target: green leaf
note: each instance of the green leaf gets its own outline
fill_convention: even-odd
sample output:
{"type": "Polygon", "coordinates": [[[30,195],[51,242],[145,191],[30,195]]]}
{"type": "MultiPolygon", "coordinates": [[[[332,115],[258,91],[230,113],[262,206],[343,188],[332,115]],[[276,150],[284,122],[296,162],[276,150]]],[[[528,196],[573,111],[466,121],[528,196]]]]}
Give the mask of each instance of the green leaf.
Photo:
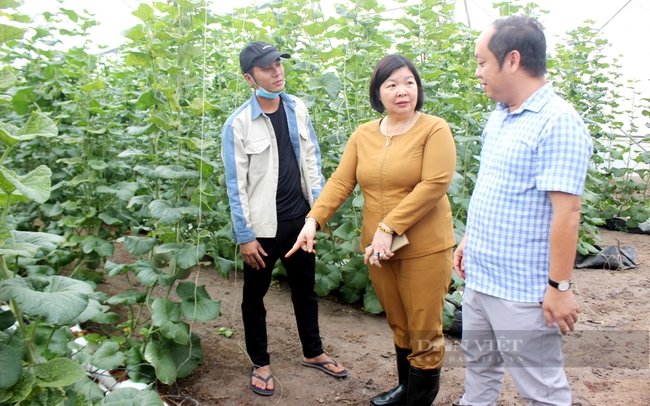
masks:
{"type": "Polygon", "coordinates": [[[335,100],[339,97],[339,94],[343,86],[341,79],[333,73],[326,73],[321,76],[320,80],[324,87],[330,99],[335,100]]]}
{"type": "Polygon", "coordinates": [[[141,151],[136,149],[132,147],[129,147],[128,149],[118,154],[119,159],[120,158],[129,158],[134,157],[145,156],[146,154],[141,151]]]}
{"type": "Polygon", "coordinates": [[[98,79],[97,78],[94,82],[80,87],[80,90],[88,92],[94,90],[101,90],[106,88],[108,86],[104,82],[98,79]]]}
{"type": "Polygon", "coordinates": [[[12,238],[13,234],[12,235],[12,230],[5,224],[0,224],[0,245],[1,247],[3,243],[12,238]]]}
{"type": "Polygon", "coordinates": [[[101,369],[110,370],[122,365],[125,359],[125,354],[121,352],[119,343],[106,339],[98,350],[93,354],[92,361],[93,366],[101,369]]]}
{"type": "Polygon", "coordinates": [[[20,6],[22,3],[15,0],[0,0],[0,9],[3,9],[10,8],[14,9],[20,6]]]}
{"type": "Polygon", "coordinates": [[[166,179],[196,179],[200,178],[200,172],[193,170],[189,170],[182,166],[176,165],[168,165],[164,166],[160,166],[156,167],[155,171],[159,174],[161,178],[166,179]]]}
{"type": "Polygon", "coordinates": [[[105,306],[101,304],[97,300],[93,299],[89,299],[88,305],[84,311],[76,318],[72,320],[70,324],[74,325],[82,323],[88,320],[93,319],[97,317],[106,312],[109,308],[109,306],[105,306]]]}
{"type": "Polygon", "coordinates": [[[152,307],[152,320],[155,325],[159,327],[162,335],[167,338],[171,339],[180,344],[187,344],[189,341],[189,327],[186,323],[180,322],[180,309],[177,303],[175,303],[168,299],[158,298],[154,300],[152,307]]]}
{"type": "Polygon", "coordinates": [[[99,256],[104,257],[111,257],[114,252],[114,244],[111,242],[98,237],[94,235],[89,235],[84,238],[81,244],[84,253],[88,254],[92,252],[96,252],[99,256]]]}
{"type": "MultiPolygon", "coordinates": [[[[159,179],[160,177],[158,173],[154,170],[144,166],[138,165],[136,165],[133,170],[143,175],[148,178],[153,179],[159,179]]],[[[137,196],[140,197],[145,197],[143,196],[137,196]]]]}
{"type": "Polygon", "coordinates": [[[0,365],[3,365],[0,369],[0,389],[5,389],[14,385],[22,375],[22,365],[21,354],[14,349],[4,344],[0,344],[0,365]]]}
{"type": "Polygon", "coordinates": [[[342,279],[346,286],[353,289],[363,289],[370,283],[370,279],[367,267],[363,262],[363,256],[357,255],[353,257],[342,267],[341,272],[342,279]]]}
{"type": "Polygon", "coordinates": [[[44,203],[49,199],[51,186],[51,171],[47,166],[41,165],[26,175],[22,176],[18,176],[15,172],[9,170],[0,165],[0,188],[5,194],[9,195],[13,193],[17,190],[26,197],[39,203],[44,203]]]}
{"type": "Polygon", "coordinates": [[[349,221],[342,224],[332,233],[339,238],[346,241],[352,241],[357,234],[354,224],[349,221]]]}
{"type": "Polygon", "coordinates": [[[4,71],[0,73],[0,90],[8,89],[8,88],[12,87],[16,83],[17,79],[15,75],[13,73],[4,71]]]}
{"type": "Polygon", "coordinates": [[[150,20],[154,17],[154,9],[150,6],[146,4],[142,3],[141,3],[136,11],[132,12],[132,14],[144,22],[146,22],[150,20]]]}
{"type": "Polygon", "coordinates": [[[86,378],[86,374],[84,368],[76,362],[67,358],[56,358],[38,366],[35,369],[35,373],[37,380],[39,386],[51,388],[71,385],[80,380],[86,378]]]}
{"type": "Polygon", "coordinates": [[[124,244],[127,249],[131,254],[140,256],[145,254],[149,252],[153,249],[156,244],[158,240],[155,238],[145,237],[129,236],[124,237],[124,244]]]}
{"type": "Polygon", "coordinates": [[[452,327],[454,319],[454,313],[456,309],[455,305],[449,302],[445,301],[443,309],[442,322],[443,327],[443,331],[447,331],[452,327]]]}
{"type": "Polygon", "coordinates": [[[457,289],[465,285],[465,280],[456,274],[456,272],[452,272],[452,278],[450,284],[454,289],[457,289]]]}
{"type": "Polygon", "coordinates": [[[105,224],[110,225],[119,225],[123,223],[121,219],[114,217],[110,214],[106,212],[103,212],[98,215],[98,218],[102,220],[105,224]]]}
{"type": "Polygon", "coordinates": [[[184,202],[174,203],[164,200],[154,200],[148,206],[151,211],[151,215],[162,224],[167,225],[173,225],[178,221],[186,214],[190,215],[194,217],[198,216],[199,208],[191,203],[184,202]]]}
{"type": "Polygon", "coordinates": [[[363,194],[359,193],[353,200],[353,201],[352,205],[357,208],[360,209],[362,209],[364,204],[364,198],[363,194]]]}
{"type": "Polygon", "coordinates": [[[21,39],[26,31],[26,30],[21,28],[4,24],[0,24],[0,43],[4,43],[16,39],[21,39]]]}
{"type": "Polygon", "coordinates": [[[192,282],[180,282],[177,287],[176,293],[183,301],[180,305],[181,316],[188,320],[203,322],[211,321],[220,316],[221,301],[212,301],[204,286],[206,285],[197,286],[192,282]]]}
{"type": "Polygon", "coordinates": [[[23,401],[32,391],[36,383],[36,379],[31,368],[24,368],[17,382],[9,388],[4,390],[0,390],[0,401],[4,404],[14,404],[23,401]]]}
{"type": "Polygon", "coordinates": [[[92,169],[100,171],[105,169],[109,167],[109,165],[105,162],[101,160],[91,160],[87,163],[92,169]]]}
{"type": "Polygon", "coordinates": [[[364,306],[364,310],[372,314],[379,314],[384,310],[380,304],[375,291],[373,287],[370,286],[366,288],[366,292],[363,298],[364,306]]]}
{"type": "Polygon", "coordinates": [[[71,21],[76,22],[79,20],[79,16],[78,15],[75,11],[68,9],[62,8],[61,6],[60,11],[67,15],[68,17],[71,21]]]}
{"type": "Polygon", "coordinates": [[[316,265],[315,285],[314,289],[317,294],[321,296],[325,296],[332,290],[338,287],[340,284],[341,279],[339,269],[334,265],[328,265],[319,261],[316,265]]]}
{"type": "Polygon", "coordinates": [[[135,206],[144,206],[149,204],[153,199],[151,196],[145,195],[141,195],[143,196],[135,196],[129,200],[129,203],[127,204],[127,208],[131,208],[135,206]]]}
{"type": "Polygon", "coordinates": [[[134,41],[137,41],[146,37],[146,33],[141,25],[137,26],[129,29],[122,32],[121,34],[125,37],[130,39],[134,41]]]}
{"type": "Polygon", "coordinates": [[[119,388],[108,393],[108,395],[102,400],[101,405],[128,406],[163,406],[164,404],[160,397],[160,395],[150,388],[142,390],[127,387],[125,388],[119,388]]]}
{"type": "Polygon", "coordinates": [[[154,125],[148,125],[144,126],[133,126],[127,127],[127,134],[131,136],[147,135],[152,133],[158,130],[158,127],[154,125]]]}
{"type": "Polygon", "coordinates": [[[0,311],[0,331],[6,330],[7,329],[12,326],[13,326],[16,321],[16,320],[11,310],[3,310],[5,311],[0,311]]]}
{"type": "Polygon", "coordinates": [[[166,114],[162,113],[157,114],[152,114],[148,121],[156,125],[161,129],[165,131],[169,131],[176,127],[180,126],[180,120],[173,120],[169,118],[166,114]]]}
{"type": "Polygon", "coordinates": [[[62,405],[65,401],[65,392],[62,387],[55,386],[57,387],[49,387],[45,388],[41,387],[32,393],[29,399],[31,403],[29,404],[48,405],[62,405]]]}
{"type": "Polygon", "coordinates": [[[129,306],[140,303],[144,303],[146,299],[145,293],[136,290],[132,290],[117,294],[109,298],[106,303],[113,305],[125,305],[129,306]]]}
{"type": "MultiPolygon", "coordinates": [[[[0,201],[5,202],[7,202],[7,198],[8,196],[9,204],[10,206],[18,202],[29,202],[30,200],[29,198],[23,195],[19,192],[7,195],[0,187],[0,201]]],[[[0,179],[1,183],[2,179],[0,179]]]]}
{"type": "Polygon", "coordinates": [[[162,383],[170,385],[176,381],[177,375],[176,367],[174,359],[170,351],[163,351],[157,342],[151,341],[146,347],[144,356],[147,361],[155,368],[156,376],[162,383]]]}
{"type": "Polygon", "coordinates": [[[99,388],[96,386],[93,388],[89,386],[83,387],[82,383],[81,381],[72,387],[67,389],[65,393],[65,400],[62,406],[93,406],[93,401],[89,400],[89,396],[96,395],[99,388]],[[97,389],[94,391],[91,389],[97,389]]]}
{"type": "Polygon", "coordinates": [[[152,286],[157,283],[158,283],[161,276],[161,272],[152,264],[145,260],[139,260],[131,266],[139,282],[146,286],[152,286]]]}
{"type": "Polygon", "coordinates": [[[192,333],[190,342],[186,344],[179,344],[169,340],[165,341],[162,345],[162,350],[171,354],[175,364],[177,377],[182,378],[187,376],[204,360],[204,354],[201,347],[200,338],[198,335],[192,333]]]}
{"type": "Polygon", "coordinates": [[[46,252],[50,252],[56,249],[59,244],[66,241],[65,237],[53,234],[42,232],[14,231],[12,231],[12,240],[18,243],[23,242],[35,245],[36,246],[46,252]]]}
{"type": "Polygon", "coordinates": [[[196,149],[203,150],[214,147],[216,143],[211,139],[203,139],[192,137],[179,137],[179,141],[180,140],[184,141],[186,145],[192,149],[196,149]]]}
{"type": "Polygon", "coordinates": [[[182,244],[176,244],[172,243],[159,246],[156,251],[159,254],[171,252],[176,261],[177,266],[183,269],[187,269],[197,264],[200,259],[205,255],[206,249],[205,244],[195,245],[187,242],[182,244]]]}
{"type": "Polygon", "coordinates": [[[38,246],[33,244],[25,243],[18,243],[7,241],[0,249],[0,255],[15,256],[19,256],[28,258],[32,258],[36,256],[38,252],[38,246]]]}
{"type": "Polygon", "coordinates": [[[129,371],[129,376],[134,382],[143,383],[149,383],[155,381],[155,371],[153,367],[147,363],[139,347],[131,347],[126,354],[126,366],[129,371]]]}
{"type": "Polygon", "coordinates": [[[113,312],[105,312],[97,315],[89,319],[95,322],[101,324],[110,324],[117,323],[121,318],[122,317],[118,314],[113,312]]]}
{"type": "Polygon", "coordinates": [[[69,354],[69,350],[67,347],[68,342],[73,341],[73,336],[68,326],[64,326],[54,327],[43,324],[34,327],[32,341],[32,345],[37,353],[42,354],[50,359],[54,356],[64,357],[69,354]]]}
{"type": "Polygon", "coordinates": [[[229,278],[230,272],[235,269],[235,265],[236,265],[235,261],[234,261],[218,256],[212,258],[216,259],[216,263],[218,263],[219,267],[218,269],[220,274],[225,278],[229,278]]]}
{"type": "Polygon", "coordinates": [[[104,270],[108,276],[113,277],[117,276],[118,275],[129,268],[127,264],[118,264],[114,263],[111,261],[107,260],[104,265],[104,270]]]}
{"type": "Polygon", "coordinates": [[[108,193],[114,195],[123,201],[129,201],[135,194],[139,186],[137,182],[120,182],[116,184],[117,188],[102,186],[97,187],[97,192],[102,193],[108,193]]]}
{"type": "Polygon", "coordinates": [[[18,130],[16,139],[21,140],[29,140],[38,137],[52,138],[58,135],[58,129],[54,122],[49,117],[42,113],[38,112],[32,112],[25,125],[18,130]]]}
{"type": "Polygon", "coordinates": [[[23,313],[34,319],[39,319],[48,324],[64,325],[69,324],[88,307],[89,297],[93,294],[93,290],[87,283],[62,276],[15,278],[0,282],[0,301],[7,301],[12,298],[16,300],[23,313]]]}
{"type": "MultiPolygon", "coordinates": [[[[151,58],[150,54],[146,53],[136,52],[129,52],[125,62],[127,66],[147,66],[151,62],[151,58]]],[[[144,109],[148,108],[149,106],[142,108],[142,104],[136,103],[139,108],[144,109]]],[[[143,5],[141,2],[141,6],[143,5]]],[[[156,99],[151,99],[154,100],[156,99]]]]}
{"type": "Polygon", "coordinates": [[[357,302],[361,297],[361,295],[362,289],[353,289],[346,285],[345,285],[340,288],[340,294],[344,301],[347,303],[353,304],[357,302]]]}
{"type": "Polygon", "coordinates": [[[206,100],[197,97],[192,100],[189,104],[190,109],[195,115],[199,115],[214,108],[216,108],[206,100]]]}

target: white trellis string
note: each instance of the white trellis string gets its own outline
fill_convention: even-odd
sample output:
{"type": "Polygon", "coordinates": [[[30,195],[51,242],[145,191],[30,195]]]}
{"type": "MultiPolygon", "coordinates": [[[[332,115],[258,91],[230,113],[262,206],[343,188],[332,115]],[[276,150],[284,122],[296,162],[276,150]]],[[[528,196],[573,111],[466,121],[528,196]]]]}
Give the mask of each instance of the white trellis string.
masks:
{"type": "MultiPolygon", "coordinates": [[[[201,97],[201,116],[199,158],[199,197],[198,212],[196,232],[197,234],[195,256],[196,254],[196,273],[194,283],[194,298],[196,298],[198,290],[199,279],[201,272],[201,265],[199,256],[201,233],[202,203],[202,190],[203,174],[202,167],[204,164],[203,158],[205,133],[205,109],[206,87],[206,75],[207,59],[206,55],[207,41],[207,19],[209,0],[204,0],[203,42],[203,48],[202,46],[203,55],[201,75],[202,88],[201,97]]],[[[198,305],[198,300],[194,300],[193,318],[189,324],[189,350],[187,359],[181,365],[182,365],[190,360],[193,347],[192,339],[191,338],[198,305]]]]}

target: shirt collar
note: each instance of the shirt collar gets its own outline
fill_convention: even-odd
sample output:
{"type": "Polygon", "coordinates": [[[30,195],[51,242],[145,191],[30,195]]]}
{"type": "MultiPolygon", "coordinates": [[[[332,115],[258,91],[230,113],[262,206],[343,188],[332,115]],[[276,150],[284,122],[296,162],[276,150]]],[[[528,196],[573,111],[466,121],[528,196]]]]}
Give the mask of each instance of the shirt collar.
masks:
{"type": "MultiPolygon", "coordinates": [[[[518,114],[526,110],[538,113],[549,100],[550,96],[554,94],[551,82],[547,82],[545,85],[540,88],[525,100],[519,108],[510,114],[518,114]]],[[[504,103],[498,103],[497,106],[498,109],[504,111],[507,115],[509,109],[508,105],[504,103]]]]}
{"type": "MultiPolygon", "coordinates": [[[[250,100],[251,108],[251,120],[254,120],[260,116],[264,114],[262,110],[258,100],[255,94],[254,89],[250,100]]],[[[285,106],[293,110],[295,106],[295,102],[286,93],[282,92],[279,94],[283,101],[285,106]]]]}

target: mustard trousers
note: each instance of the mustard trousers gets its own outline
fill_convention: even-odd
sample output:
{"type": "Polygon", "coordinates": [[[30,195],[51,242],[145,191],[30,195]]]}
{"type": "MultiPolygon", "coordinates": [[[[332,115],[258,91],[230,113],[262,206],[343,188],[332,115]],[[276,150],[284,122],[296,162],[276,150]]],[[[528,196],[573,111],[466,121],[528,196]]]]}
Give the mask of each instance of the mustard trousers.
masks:
{"type": "Polygon", "coordinates": [[[453,267],[453,248],[418,258],[381,261],[381,268],[369,264],[369,273],[380,303],[386,313],[388,323],[393,332],[395,346],[413,351],[408,358],[413,367],[426,370],[440,368],[443,362],[445,352],[442,328],[442,314],[453,267]]]}

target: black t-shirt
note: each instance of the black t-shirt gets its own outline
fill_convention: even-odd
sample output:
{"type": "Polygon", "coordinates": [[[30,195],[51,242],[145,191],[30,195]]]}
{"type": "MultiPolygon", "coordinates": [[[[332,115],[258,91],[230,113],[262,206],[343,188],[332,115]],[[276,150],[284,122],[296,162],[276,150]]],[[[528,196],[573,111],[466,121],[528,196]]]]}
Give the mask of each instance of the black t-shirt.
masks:
{"type": "Polygon", "coordinates": [[[277,217],[278,221],[289,220],[305,216],[310,210],[309,204],[302,194],[300,172],[289,134],[288,124],[283,101],[280,98],[280,104],[277,111],[267,115],[270,119],[275,132],[277,143],[279,159],[279,167],[278,186],[276,196],[277,217]]]}

